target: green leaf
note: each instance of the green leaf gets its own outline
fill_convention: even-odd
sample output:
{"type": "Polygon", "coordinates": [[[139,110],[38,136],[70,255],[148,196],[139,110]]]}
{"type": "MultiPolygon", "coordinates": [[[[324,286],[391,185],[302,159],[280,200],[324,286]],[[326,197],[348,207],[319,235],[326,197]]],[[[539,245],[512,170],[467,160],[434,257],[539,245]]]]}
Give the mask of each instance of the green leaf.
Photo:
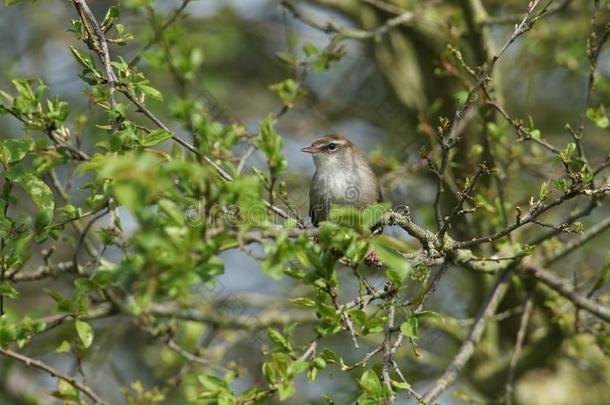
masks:
{"type": "Polygon", "coordinates": [[[418,319],[415,317],[413,317],[408,320],[402,323],[400,327],[401,332],[407,337],[413,339],[417,339],[418,337],[418,319]]]}
{"type": "Polygon", "coordinates": [[[315,382],[318,372],[318,368],[312,367],[307,373],[307,379],[311,382],[315,382]]]}
{"type": "Polygon", "coordinates": [[[5,163],[14,163],[22,160],[26,155],[34,143],[30,140],[20,139],[7,139],[0,142],[0,159],[5,163]]]}
{"type": "Polygon", "coordinates": [[[75,59],[85,70],[86,71],[95,71],[95,66],[93,61],[90,56],[86,55],[86,56],[82,55],[79,50],[72,46],[69,46],[70,50],[75,59]]]}
{"type": "Polygon", "coordinates": [[[286,381],[284,382],[278,386],[279,400],[283,401],[289,398],[295,394],[296,390],[293,382],[291,381],[286,381]]]}
{"type": "Polygon", "coordinates": [[[289,302],[294,305],[311,308],[315,307],[316,304],[314,300],[308,298],[300,297],[298,298],[289,299],[289,302]]]}
{"type": "Polygon", "coordinates": [[[16,298],[18,295],[18,291],[13,287],[6,281],[4,281],[4,282],[0,284],[0,295],[10,298],[16,298]]]}
{"type": "Polygon", "coordinates": [[[299,374],[306,370],[309,366],[308,362],[304,360],[296,360],[289,365],[287,369],[287,372],[289,376],[294,376],[299,374]]]}
{"type": "Polygon", "coordinates": [[[204,390],[214,392],[230,392],[230,388],[225,380],[213,375],[205,375],[198,377],[199,382],[203,385],[204,390]]]}
{"type": "Polygon", "coordinates": [[[382,385],[374,370],[368,370],[364,372],[359,381],[359,383],[363,390],[368,394],[375,396],[381,396],[383,392],[382,385]]]}
{"type": "Polygon", "coordinates": [[[163,101],[163,97],[160,91],[152,87],[140,84],[136,85],[140,91],[145,94],[158,101],[163,101]]]}
{"type": "Polygon", "coordinates": [[[316,357],[313,362],[314,369],[315,368],[319,369],[323,369],[327,366],[327,362],[321,357],[316,357]]]}
{"type": "Polygon", "coordinates": [[[446,322],[445,321],[445,318],[440,314],[436,312],[432,311],[422,311],[414,315],[418,319],[428,319],[438,321],[442,323],[446,322]]]}
{"type": "Polygon", "coordinates": [[[265,362],[263,365],[262,370],[266,380],[269,384],[275,384],[277,378],[277,374],[276,370],[271,363],[265,362]]]}
{"type": "Polygon", "coordinates": [[[5,0],[5,4],[7,7],[10,6],[14,5],[18,3],[23,0],[5,0]]]}
{"type": "Polygon", "coordinates": [[[106,26],[111,23],[118,18],[120,14],[120,10],[118,6],[114,5],[116,6],[111,6],[108,10],[101,24],[102,26],[106,26]]]}
{"type": "Polygon", "coordinates": [[[55,349],[55,352],[59,353],[70,352],[70,345],[68,341],[64,340],[63,340],[61,344],[55,349]]]}
{"type": "Polygon", "coordinates": [[[455,93],[455,97],[457,100],[458,105],[463,105],[466,101],[469,93],[468,92],[464,90],[460,90],[455,93]]]}
{"type": "Polygon", "coordinates": [[[274,329],[270,328],[268,330],[268,336],[271,341],[288,351],[291,351],[291,347],[289,342],[288,341],[281,333],[274,329]]]}
{"type": "Polygon", "coordinates": [[[64,300],[64,298],[59,292],[49,289],[43,289],[43,291],[47,293],[52,299],[59,303],[60,302],[64,300]]]}
{"type": "Polygon", "coordinates": [[[314,45],[310,43],[305,43],[303,46],[303,50],[305,53],[307,57],[312,56],[316,56],[320,54],[320,52],[318,48],[314,45]]]}
{"type": "Polygon", "coordinates": [[[543,201],[547,198],[550,193],[549,186],[549,181],[546,181],[542,183],[539,191],[539,198],[542,202],[543,201]]]}
{"type": "Polygon", "coordinates": [[[386,273],[389,281],[400,285],[404,279],[412,270],[410,263],[394,250],[389,248],[381,241],[377,239],[373,239],[371,242],[377,254],[380,258],[382,262],[387,268],[386,273]]]}
{"type": "Polygon", "coordinates": [[[75,323],[75,327],[78,335],[84,347],[86,348],[90,347],[93,341],[94,337],[94,333],[92,328],[86,321],[77,320],[75,323]]]}
{"type": "Polygon", "coordinates": [[[62,379],[58,379],[58,386],[57,391],[53,393],[58,397],[65,400],[72,400],[70,401],[78,400],[79,396],[79,392],[73,385],[66,381],[62,379]]]}
{"type": "Polygon", "coordinates": [[[35,228],[37,231],[41,231],[52,222],[53,218],[53,210],[48,208],[41,208],[36,215],[35,224],[35,228]]]}
{"type": "Polygon", "coordinates": [[[82,215],[82,209],[79,207],[74,207],[76,206],[69,204],[65,204],[60,210],[62,215],[69,219],[73,219],[78,218],[82,215]]]}
{"type": "Polygon", "coordinates": [[[261,122],[260,129],[260,139],[256,142],[256,146],[266,155],[269,168],[277,173],[281,173],[284,172],[287,166],[286,158],[282,153],[282,147],[283,143],[282,139],[273,127],[273,123],[274,119],[272,114],[270,114],[261,122]]]}
{"type": "Polygon", "coordinates": [[[562,153],[564,155],[566,159],[570,159],[572,155],[576,149],[576,147],[575,143],[568,143],[565,149],[562,153]]]}
{"type": "Polygon", "coordinates": [[[289,108],[294,108],[294,102],[299,98],[305,95],[306,93],[297,82],[292,79],[288,79],[284,81],[274,84],[268,87],[279,96],[282,100],[285,106],[289,108]]]}
{"type": "Polygon", "coordinates": [[[172,137],[172,133],[165,130],[159,129],[145,135],[141,141],[140,140],[140,145],[146,147],[150,147],[159,144],[172,137]]]}
{"type": "Polygon", "coordinates": [[[320,354],[321,358],[325,360],[328,364],[329,363],[333,364],[338,362],[339,358],[336,353],[328,349],[323,349],[322,353],[320,354]]]}
{"type": "Polygon", "coordinates": [[[406,382],[400,382],[393,380],[391,380],[391,384],[398,389],[406,389],[410,388],[410,384],[406,382]]]}
{"type": "Polygon", "coordinates": [[[293,54],[285,52],[276,52],[275,55],[280,61],[286,64],[290,65],[294,65],[299,62],[298,61],[296,57],[293,54]]]}
{"type": "Polygon", "coordinates": [[[541,137],[541,131],[538,129],[531,129],[533,130],[529,130],[529,135],[534,139],[539,140],[541,137]]]}
{"type": "Polygon", "coordinates": [[[53,210],[54,204],[53,194],[50,188],[40,179],[31,172],[24,169],[21,165],[17,165],[10,168],[5,174],[6,178],[19,184],[29,193],[33,201],[39,208],[53,210]]]}
{"type": "Polygon", "coordinates": [[[590,108],[586,110],[586,116],[600,128],[605,129],[610,126],[610,121],[607,115],[606,110],[602,104],[597,108],[590,108]]]}

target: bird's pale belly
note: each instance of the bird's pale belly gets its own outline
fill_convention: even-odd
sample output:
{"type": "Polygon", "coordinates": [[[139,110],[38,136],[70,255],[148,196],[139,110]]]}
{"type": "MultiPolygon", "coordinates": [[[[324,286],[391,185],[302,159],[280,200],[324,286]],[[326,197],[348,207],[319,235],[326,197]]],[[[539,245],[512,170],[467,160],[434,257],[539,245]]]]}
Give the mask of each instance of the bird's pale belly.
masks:
{"type": "Polygon", "coordinates": [[[369,193],[360,185],[350,177],[338,176],[334,176],[325,179],[322,183],[324,190],[323,195],[328,196],[327,203],[339,205],[361,206],[372,203],[366,197],[369,193]]]}

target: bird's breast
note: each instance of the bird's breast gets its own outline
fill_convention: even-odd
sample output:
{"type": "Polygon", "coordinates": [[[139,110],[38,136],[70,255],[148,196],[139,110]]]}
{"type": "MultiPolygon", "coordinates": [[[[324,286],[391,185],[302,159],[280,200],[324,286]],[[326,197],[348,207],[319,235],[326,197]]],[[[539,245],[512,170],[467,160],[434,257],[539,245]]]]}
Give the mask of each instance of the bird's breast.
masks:
{"type": "Polygon", "coordinates": [[[316,186],[318,195],[322,196],[322,200],[327,203],[340,205],[363,206],[376,202],[376,192],[375,185],[362,179],[362,176],[356,171],[329,170],[317,171],[313,182],[316,186]]]}

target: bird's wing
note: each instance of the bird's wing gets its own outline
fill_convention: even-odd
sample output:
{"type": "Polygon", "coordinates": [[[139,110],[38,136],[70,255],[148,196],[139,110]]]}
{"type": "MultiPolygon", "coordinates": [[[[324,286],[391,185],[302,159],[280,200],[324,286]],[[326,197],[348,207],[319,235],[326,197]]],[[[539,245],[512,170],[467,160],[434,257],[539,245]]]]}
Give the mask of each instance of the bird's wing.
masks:
{"type": "Polygon", "coordinates": [[[311,218],[312,223],[314,226],[318,226],[319,222],[326,220],[326,212],[324,209],[323,202],[315,197],[314,198],[314,193],[310,193],[310,205],[309,214],[311,218]]]}

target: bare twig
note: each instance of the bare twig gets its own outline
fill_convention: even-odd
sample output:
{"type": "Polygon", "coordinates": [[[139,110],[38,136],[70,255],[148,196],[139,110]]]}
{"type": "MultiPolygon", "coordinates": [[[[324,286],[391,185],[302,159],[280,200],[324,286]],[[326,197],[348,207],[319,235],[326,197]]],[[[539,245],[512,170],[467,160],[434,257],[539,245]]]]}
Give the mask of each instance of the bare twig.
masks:
{"type": "Polygon", "coordinates": [[[445,233],[453,220],[461,211],[466,200],[472,198],[471,195],[481,174],[488,170],[484,165],[480,165],[475,174],[472,178],[469,178],[469,182],[468,184],[461,193],[460,199],[448,217],[444,219],[443,224],[441,228],[438,233],[439,239],[442,239],[445,233]]]}
{"type": "Polygon", "coordinates": [[[281,5],[293,14],[295,18],[312,27],[326,33],[334,33],[346,38],[355,39],[365,39],[378,38],[393,28],[412,21],[415,19],[415,14],[409,11],[406,11],[394,17],[389,19],[383,24],[371,30],[365,30],[338,26],[331,22],[321,23],[308,16],[295,6],[291,0],[280,0],[281,5]]]}
{"type": "Polygon", "coordinates": [[[14,271],[7,273],[6,278],[14,282],[28,282],[41,280],[50,277],[55,277],[57,274],[70,272],[76,270],[76,264],[72,261],[65,262],[61,262],[53,265],[47,264],[39,266],[35,271],[23,272],[14,271]]]}
{"type": "Polygon", "coordinates": [[[554,263],[577,249],[610,228],[610,217],[608,217],[587,230],[585,233],[576,238],[569,241],[559,249],[554,251],[552,256],[543,261],[544,266],[554,263]]]}
{"type": "Polygon", "coordinates": [[[610,323],[610,307],[594,301],[577,293],[574,289],[567,287],[565,282],[543,268],[533,263],[528,263],[524,265],[525,274],[533,276],[537,280],[542,282],[549,287],[567,299],[575,306],[583,309],[605,321],[610,323]]]}
{"type": "Polygon", "coordinates": [[[150,305],[148,309],[149,313],[155,316],[168,317],[210,324],[226,329],[242,329],[248,331],[255,331],[275,326],[283,326],[293,322],[299,322],[304,323],[311,322],[315,322],[317,318],[313,314],[300,312],[277,312],[265,313],[249,316],[245,315],[234,317],[229,317],[223,316],[222,312],[216,311],[201,311],[196,309],[186,308],[179,308],[172,304],[162,304],[156,303],[150,305]]]}
{"type": "Polygon", "coordinates": [[[529,212],[523,217],[518,219],[511,225],[491,234],[481,237],[472,239],[468,241],[459,241],[455,243],[457,248],[469,248],[484,243],[488,243],[507,235],[524,225],[534,222],[539,216],[550,209],[560,205],[564,202],[581,194],[578,190],[573,189],[566,192],[560,196],[548,203],[540,203],[531,208],[529,212]]]}
{"type": "Polygon", "coordinates": [[[521,319],[514,350],[510,361],[506,385],[506,393],[505,399],[507,405],[512,405],[513,385],[516,368],[523,347],[528,323],[533,307],[533,299],[531,295],[527,298],[521,319]]]}
{"type": "MultiPolygon", "coordinates": [[[[524,14],[507,14],[509,15],[497,16],[489,16],[480,22],[480,24],[485,25],[511,25],[519,23],[523,18],[524,14]]],[[[573,0],[562,0],[557,2],[557,4],[549,8],[547,12],[543,15],[546,17],[553,15],[566,9],[573,0]]]]}
{"type": "Polygon", "coordinates": [[[391,332],[394,326],[395,310],[395,296],[387,303],[389,305],[388,314],[388,319],[386,323],[384,334],[383,349],[384,353],[382,365],[382,375],[383,381],[390,396],[388,400],[388,404],[391,405],[396,402],[396,397],[392,387],[389,371],[393,363],[393,356],[391,338],[391,332]]]}
{"type": "Polygon", "coordinates": [[[346,366],[342,367],[342,371],[349,371],[355,368],[360,367],[366,367],[371,358],[383,350],[384,346],[383,345],[379,345],[374,349],[369,352],[359,361],[350,366],[346,366]]]}
{"type": "Polygon", "coordinates": [[[452,147],[460,140],[456,136],[456,132],[459,123],[464,117],[469,108],[474,104],[476,94],[489,78],[497,62],[505,52],[521,35],[530,30],[537,19],[541,14],[534,16],[534,12],[541,0],[534,0],[529,3],[527,11],[525,15],[520,22],[515,28],[511,36],[493,57],[468,94],[463,105],[459,108],[456,111],[448,138],[446,142],[448,147],[452,147]]]}
{"type": "MultiPolygon", "coordinates": [[[[106,38],[98,23],[96,18],[88,6],[85,0],[72,0],[82,20],[83,18],[83,13],[93,26],[94,31],[97,37],[100,49],[98,53],[105,67],[106,73],[106,79],[109,87],[110,95],[110,99],[112,110],[116,110],[117,104],[115,94],[115,89],[118,82],[112,66],[106,38]]],[[[118,129],[118,122],[115,122],[114,129],[118,129]]],[[[86,25],[86,20],[82,22],[86,25]]]]}
{"type": "MultiPolygon", "coordinates": [[[[4,235],[0,239],[0,287],[5,283],[5,279],[7,270],[6,256],[5,246],[6,248],[6,241],[4,235]]],[[[2,199],[4,202],[4,206],[2,211],[3,215],[6,219],[11,199],[9,198],[12,190],[13,185],[12,181],[6,179],[3,187],[2,194],[2,199]]],[[[4,295],[0,292],[0,316],[4,315],[4,295]]],[[[8,165],[3,162],[4,170],[8,170],[8,165]]]]}
{"type": "Polygon", "coordinates": [[[176,9],[174,11],[169,19],[156,30],[152,38],[148,42],[137,54],[129,63],[129,67],[132,67],[137,64],[140,60],[143,53],[145,52],[156,43],[158,42],[163,32],[179,18],[182,14],[185,9],[192,0],[182,0],[181,5],[176,9]]]}
{"type": "Polygon", "coordinates": [[[588,39],[587,54],[590,63],[588,79],[586,84],[585,95],[577,129],[573,130],[569,125],[567,127],[574,139],[577,149],[578,155],[586,161],[584,151],[581,144],[581,140],[584,132],[587,110],[591,102],[591,98],[594,92],[595,78],[599,56],[604,45],[607,42],[610,35],[610,23],[606,24],[599,38],[595,31],[599,9],[599,3],[595,2],[596,8],[593,12],[593,16],[591,20],[592,31],[588,39]]]}
{"type": "Polygon", "coordinates": [[[345,307],[343,307],[339,304],[338,299],[337,293],[332,287],[328,287],[327,292],[330,298],[332,303],[340,317],[343,319],[352,339],[353,345],[354,343],[355,348],[359,348],[359,346],[356,334],[351,317],[348,313],[344,311],[345,307]]]}
{"type": "Polygon", "coordinates": [[[78,239],[74,252],[72,261],[77,269],[79,267],[78,262],[78,256],[80,249],[88,235],[89,232],[94,224],[99,220],[108,214],[108,210],[106,205],[104,205],[101,212],[92,218],[84,227],[78,239]]]}
{"type": "Polygon", "coordinates": [[[18,361],[29,367],[33,367],[41,370],[49,374],[54,377],[58,378],[67,382],[86,395],[96,404],[109,404],[104,401],[88,386],[71,376],[62,373],[43,362],[26,356],[8,349],[0,348],[0,354],[18,361]]]}
{"type": "Polygon", "coordinates": [[[508,288],[508,283],[509,277],[516,264],[506,269],[499,275],[496,283],[479,313],[476,321],[469,333],[468,337],[463,343],[458,352],[443,374],[428,391],[424,394],[423,401],[428,402],[432,402],[447,388],[455,382],[461,370],[473,354],[476,346],[482,335],[488,320],[494,314],[498,307],[508,288]]]}

